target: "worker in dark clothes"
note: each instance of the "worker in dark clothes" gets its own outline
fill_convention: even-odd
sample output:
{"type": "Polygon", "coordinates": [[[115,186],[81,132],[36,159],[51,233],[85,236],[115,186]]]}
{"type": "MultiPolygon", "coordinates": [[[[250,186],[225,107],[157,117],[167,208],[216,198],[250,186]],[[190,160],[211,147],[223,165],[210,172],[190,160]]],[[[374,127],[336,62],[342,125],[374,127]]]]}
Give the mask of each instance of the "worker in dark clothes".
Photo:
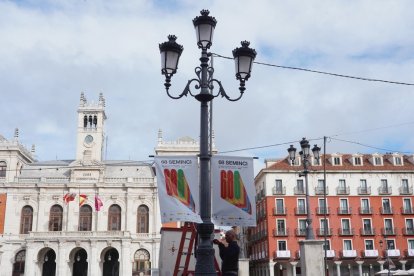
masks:
{"type": "Polygon", "coordinates": [[[222,260],[222,276],[231,276],[238,275],[238,262],[240,249],[236,241],[236,233],[232,230],[228,230],[225,235],[225,239],[228,244],[227,248],[222,242],[216,239],[212,241],[219,246],[219,253],[222,260]]]}

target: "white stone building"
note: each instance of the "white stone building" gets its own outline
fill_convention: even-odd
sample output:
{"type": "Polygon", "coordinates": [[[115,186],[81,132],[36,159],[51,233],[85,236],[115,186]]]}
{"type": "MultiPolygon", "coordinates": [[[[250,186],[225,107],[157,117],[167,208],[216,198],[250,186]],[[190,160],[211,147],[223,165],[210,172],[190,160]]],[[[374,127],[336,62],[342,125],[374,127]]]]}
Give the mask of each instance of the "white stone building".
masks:
{"type": "Polygon", "coordinates": [[[3,234],[0,238],[0,276],[31,275],[53,276],[116,275],[144,275],[157,274],[160,237],[159,231],[161,227],[155,176],[151,164],[133,161],[109,161],[103,159],[105,111],[105,100],[101,94],[98,103],[88,103],[82,92],[78,112],[77,145],[76,159],[40,162],[34,159],[34,147],[30,153],[19,143],[17,130],[13,140],[9,141],[0,136],[0,194],[6,197],[3,234]],[[95,211],[95,195],[102,200],[103,205],[100,211],[95,211]],[[63,199],[65,194],[76,194],[75,200],[66,204],[63,199]],[[79,198],[80,194],[88,196],[88,201],[79,207],[79,198]]]}

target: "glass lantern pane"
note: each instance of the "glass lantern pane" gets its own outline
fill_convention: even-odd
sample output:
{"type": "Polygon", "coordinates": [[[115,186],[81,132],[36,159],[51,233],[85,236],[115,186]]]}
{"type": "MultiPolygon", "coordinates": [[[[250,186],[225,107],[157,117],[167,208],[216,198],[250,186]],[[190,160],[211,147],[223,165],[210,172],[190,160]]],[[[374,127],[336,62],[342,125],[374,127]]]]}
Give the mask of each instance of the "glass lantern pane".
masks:
{"type": "Polygon", "coordinates": [[[202,45],[204,47],[211,43],[213,35],[213,29],[211,25],[207,24],[201,24],[196,27],[197,38],[198,40],[202,45]]]}
{"type": "Polygon", "coordinates": [[[245,56],[239,56],[239,57],[235,59],[236,65],[236,74],[239,73],[241,78],[244,79],[245,79],[250,72],[251,68],[251,57],[245,56]]]}
{"type": "Polygon", "coordinates": [[[178,58],[179,60],[179,54],[176,52],[171,51],[167,52],[166,66],[165,67],[167,73],[170,74],[175,72],[177,68],[178,58]]]}

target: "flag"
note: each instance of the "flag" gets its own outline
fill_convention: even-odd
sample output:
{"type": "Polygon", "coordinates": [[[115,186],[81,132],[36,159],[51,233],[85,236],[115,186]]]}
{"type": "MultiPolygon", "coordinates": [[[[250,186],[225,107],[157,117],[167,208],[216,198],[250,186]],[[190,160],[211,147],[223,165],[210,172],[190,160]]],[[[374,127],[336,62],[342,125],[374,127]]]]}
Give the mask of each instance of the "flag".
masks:
{"type": "Polygon", "coordinates": [[[76,196],[76,193],[68,193],[64,195],[63,198],[64,201],[67,205],[70,201],[74,201],[74,200],[76,196]]]}
{"type": "Polygon", "coordinates": [[[81,206],[87,202],[88,200],[88,196],[84,194],[80,194],[79,197],[79,206],[81,206]]]}
{"type": "Polygon", "coordinates": [[[95,209],[96,211],[100,211],[101,207],[103,207],[103,204],[101,199],[96,195],[95,196],[95,209]]]}

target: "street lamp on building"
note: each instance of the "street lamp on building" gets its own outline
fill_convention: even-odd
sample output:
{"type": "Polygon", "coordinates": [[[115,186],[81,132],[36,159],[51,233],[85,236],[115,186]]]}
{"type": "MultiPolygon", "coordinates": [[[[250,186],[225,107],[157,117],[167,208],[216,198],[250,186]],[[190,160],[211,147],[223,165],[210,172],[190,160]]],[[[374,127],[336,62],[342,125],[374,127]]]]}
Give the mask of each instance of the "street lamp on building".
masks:
{"type": "Polygon", "coordinates": [[[196,31],[197,41],[197,45],[201,49],[200,66],[195,68],[196,77],[188,81],[182,93],[176,96],[170,95],[171,78],[177,71],[179,59],[183,51],[183,46],[176,42],[177,37],[173,35],[168,35],[168,41],[160,44],[159,47],[161,55],[161,73],[166,76],[164,85],[168,96],[173,99],[180,99],[181,97],[190,95],[197,99],[201,104],[200,117],[200,172],[199,176],[200,196],[200,215],[203,222],[197,226],[199,241],[196,251],[197,257],[195,271],[196,275],[215,275],[214,262],[214,251],[211,238],[215,227],[211,221],[211,183],[209,167],[210,165],[210,157],[208,148],[209,128],[209,121],[208,103],[216,97],[221,96],[230,101],[236,101],[242,98],[245,88],[245,83],[250,77],[253,62],[256,56],[256,50],[249,48],[249,42],[245,41],[240,42],[242,46],[233,50],[233,56],[235,61],[236,71],[236,79],[239,80],[239,95],[235,98],[231,98],[225,91],[220,81],[213,78],[214,69],[208,64],[211,55],[208,51],[212,44],[213,33],[217,22],[215,18],[210,16],[208,10],[202,10],[201,15],[193,19],[193,23],[196,31]],[[192,90],[192,83],[197,91],[199,92],[195,95],[192,90]],[[218,85],[218,91],[214,93],[214,84],[218,85]]]}
{"type": "MultiPolygon", "coordinates": [[[[306,240],[310,240],[314,239],[314,235],[312,227],[312,221],[310,209],[309,198],[308,176],[309,170],[308,170],[310,163],[310,146],[309,141],[304,138],[300,141],[301,150],[299,154],[301,158],[304,169],[300,175],[305,177],[305,191],[306,199],[305,197],[306,205],[306,209],[307,217],[306,222],[307,224],[306,229],[306,240]]],[[[289,154],[289,158],[293,164],[296,157],[296,149],[293,145],[289,145],[291,146],[287,149],[289,154]]],[[[320,148],[316,144],[312,149],[313,155],[316,160],[319,160],[320,156],[320,148]]],[[[324,226],[324,231],[327,231],[326,226],[326,220],[324,226]]],[[[326,208],[326,203],[324,207],[326,208]]]]}
{"type": "MultiPolygon", "coordinates": [[[[388,276],[391,275],[390,272],[390,267],[392,262],[391,261],[389,257],[388,250],[389,250],[388,246],[388,242],[387,237],[388,236],[384,235],[385,242],[386,244],[386,249],[385,247],[386,253],[386,260],[387,264],[388,276]]],[[[380,240],[379,242],[381,250],[382,250],[383,246],[383,240],[380,240]]]]}

